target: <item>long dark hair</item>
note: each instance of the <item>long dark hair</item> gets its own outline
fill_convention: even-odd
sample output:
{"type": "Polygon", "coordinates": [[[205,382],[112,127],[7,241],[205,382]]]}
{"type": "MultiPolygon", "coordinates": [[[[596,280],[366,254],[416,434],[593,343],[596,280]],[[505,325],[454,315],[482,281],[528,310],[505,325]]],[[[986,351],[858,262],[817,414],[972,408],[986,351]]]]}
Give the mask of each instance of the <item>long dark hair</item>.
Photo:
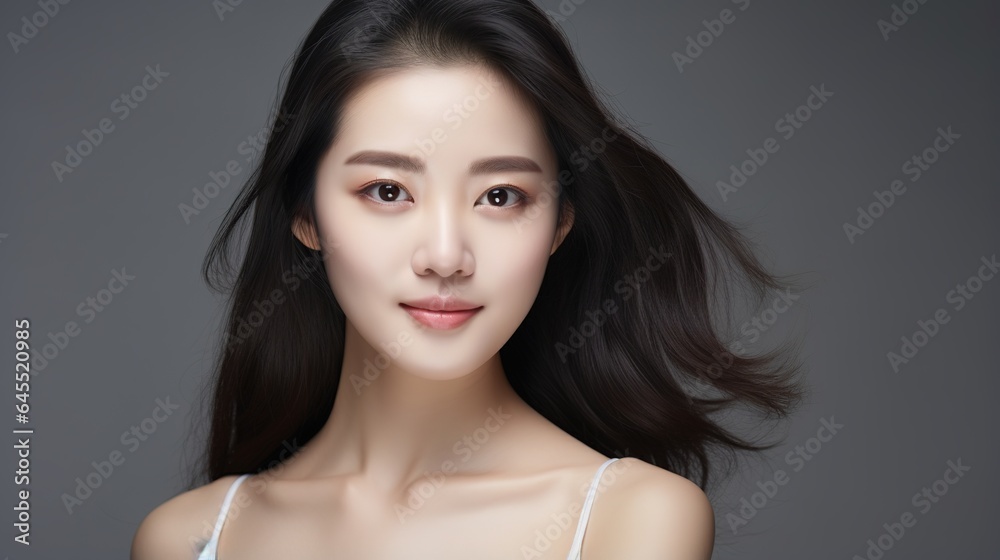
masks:
{"type": "Polygon", "coordinates": [[[730,349],[729,321],[738,288],[751,304],[759,304],[768,292],[792,286],[764,269],[740,228],[713,212],[649,143],[597,99],[561,32],[531,0],[333,0],[299,46],[261,159],[212,240],[202,272],[212,290],[232,293],[210,396],[211,424],[205,464],[195,476],[214,480],[227,474],[257,473],[280,462],[291,448],[306,444],[329,418],[339,380],[346,318],[331,291],[320,254],[302,245],[292,234],[292,220],[299,216],[314,223],[313,198],[317,165],[334,140],[345,99],[378,72],[421,65],[482,64],[504,76],[544,118],[545,132],[559,159],[561,174],[553,192],[561,220],[572,211],[573,228],[550,260],[537,298],[522,324],[499,352],[512,388],[534,409],[590,447],[608,456],[631,455],[692,479],[705,490],[718,459],[771,448],[740,437],[716,416],[737,408],[757,413],[762,420],[786,418],[804,394],[790,345],[755,355],[730,349]],[[252,224],[245,242],[237,233],[252,209],[252,224]],[[234,265],[235,242],[246,243],[239,269],[234,265]]]}

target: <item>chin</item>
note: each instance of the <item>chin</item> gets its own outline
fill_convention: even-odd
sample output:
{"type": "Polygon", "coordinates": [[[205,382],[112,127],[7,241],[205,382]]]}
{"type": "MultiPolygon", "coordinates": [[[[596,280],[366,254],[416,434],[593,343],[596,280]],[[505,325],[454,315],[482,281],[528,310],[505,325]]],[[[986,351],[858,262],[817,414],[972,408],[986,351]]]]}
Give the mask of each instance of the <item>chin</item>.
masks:
{"type": "Polygon", "coordinates": [[[398,318],[406,312],[393,308],[392,319],[380,325],[370,324],[355,324],[356,330],[380,358],[375,366],[384,370],[388,365],[386,358],[391,359],[393,367],[406,374],[428,380],[447,381],[467,376],[481,367],[496,355],[513,333],[517,325],[513,323],[513,318],[506,317],[498,324],[490,309],[484,309],[468,323],[456,329],[436,329],[425,326],[407,316],[403,319],[398,318]]]}
{"type": "Polygon", "coordinates": [[[411,376],[430,381],[448,381],[462,378],[470,374],[485,362],[487,357],[480,361],[463,359],[443,361],[435,356],[411,356],[407,359],[395,361],[395,366],[401,375],[411,376]]]}

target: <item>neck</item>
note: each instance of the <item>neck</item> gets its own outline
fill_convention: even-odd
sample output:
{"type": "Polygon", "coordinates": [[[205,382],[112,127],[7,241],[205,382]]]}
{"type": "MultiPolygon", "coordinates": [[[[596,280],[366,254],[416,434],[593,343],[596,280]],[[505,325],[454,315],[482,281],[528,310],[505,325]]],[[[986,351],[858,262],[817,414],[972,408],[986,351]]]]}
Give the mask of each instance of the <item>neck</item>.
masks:
{"type": "Polygon", "coordinates": [[[445,379],[428,379],[403,370],[365,342],[348,320],[345,339],[345,352],[336,399],[327,424],[308,445],[310,449],[310,472],[329,474],[347,474],[360,477],[388,493],[395,493],[417,480],[443,472],[447,474],[483,471],[500,463],[513,425],[526,416],[536,414],[514,391],[508,382],[497,354],[472,372],[457,372],[445,379]]]}

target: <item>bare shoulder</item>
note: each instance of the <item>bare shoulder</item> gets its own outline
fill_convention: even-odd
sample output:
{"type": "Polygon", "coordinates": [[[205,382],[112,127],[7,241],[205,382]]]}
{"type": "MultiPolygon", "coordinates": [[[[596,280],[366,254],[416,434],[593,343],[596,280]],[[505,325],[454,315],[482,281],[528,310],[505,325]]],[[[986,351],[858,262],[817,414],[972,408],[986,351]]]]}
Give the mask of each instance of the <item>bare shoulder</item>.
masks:
{"type": "Polygon", "coordinates": [[[715,534],[715,516],[710,500],[699,486],[686,478],[636,458],[625,458],[612,465],[613,474],[605,473],[602,477],[603,490],[594,503],[582,557],[599,558],[623,557],[633,559],[709,560],[712,556],[715,534]]]}
{"type": "Polygon", "coordinates": [[[139,526],[133,538],[130,556],[131,560],[194,560],[197,556],[201,546],[209,539],[226,493],[237,476],[232,475],[223,477],[197,488],[182,493],[159,505],[146,516],[139,526]]]}

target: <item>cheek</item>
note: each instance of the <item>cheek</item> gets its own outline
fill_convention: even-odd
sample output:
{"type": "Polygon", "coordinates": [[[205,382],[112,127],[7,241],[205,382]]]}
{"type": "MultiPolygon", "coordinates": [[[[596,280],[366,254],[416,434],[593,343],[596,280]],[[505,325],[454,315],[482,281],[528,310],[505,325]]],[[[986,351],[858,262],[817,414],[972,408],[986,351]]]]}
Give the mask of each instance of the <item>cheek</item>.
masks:
{"type": "Polygon", "coordinates": [[[549,247],[546,239],[541,236],[534,236],[537,238],[531,240],[525,239],[523,243],[507,245],[502,252],[492,252],[492,255],[501,258],[503,267],[501,273],[506,278],[527,282],[540,281],[547,263],[549,252],[549,247]]]}
{"type": "Polygon", "coordinates": [[[393,277],[392,270],[393,263],[399,263],[401,247],[398,239],[385,235],[385,230],[375,221],[363,218],[360,213],[351,211],[351,201],[329,196],[323,197],[317,196],[317,216],[324,239],[325,260],[330,286],[335,296],[345,312],[354,307],[362,307],[360,302],[369,300],[373,297],[384,297],[387,286],[382,286],[393,277]]]}
{"type": "Polygon", "coordinates": [[[542,224],[535,224],[539,226],[527,229],[508,237],[499,239],[488,252],[495,280],[490,281],[495,284],[498,295],[508,291],[508,297],[514,297],[518,308],[525,312],[533,302],[545,272],[550,254],[552,239],[550,228],[542,224]]]}

